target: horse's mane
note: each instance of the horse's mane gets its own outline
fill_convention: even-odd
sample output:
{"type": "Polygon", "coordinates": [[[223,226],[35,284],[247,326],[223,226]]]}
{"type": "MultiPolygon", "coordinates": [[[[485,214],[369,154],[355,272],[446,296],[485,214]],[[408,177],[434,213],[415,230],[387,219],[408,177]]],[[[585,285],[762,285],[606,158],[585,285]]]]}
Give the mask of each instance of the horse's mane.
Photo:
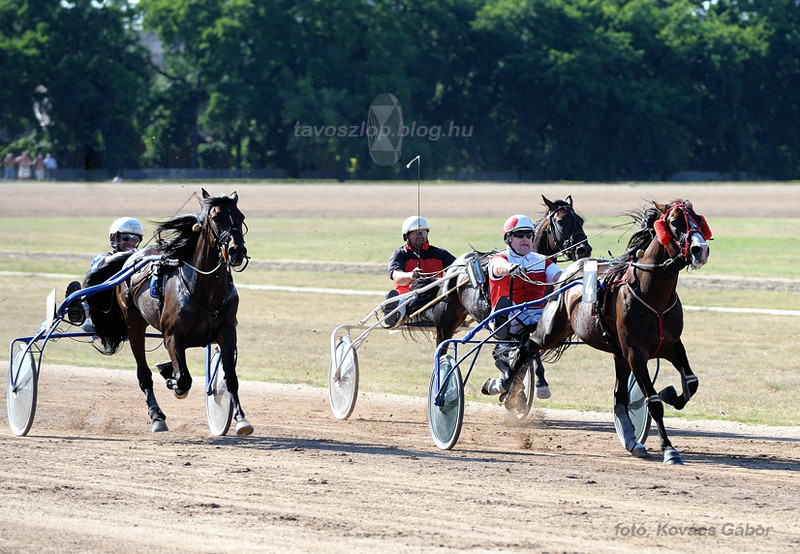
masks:
{"type": "Polygon", "coordinates": [[[657,208],[654,206],[627,213],[639,227],[632,235],[624,252],[620,255],[609,260],[610,268],[605,277],[611,282],[621,277],[626,270],[629,263],[637,259],[639,251],[646,249],[655,237],[654,223],[664,214],[657,208]]]}
{"type": "Polygon", "coordinates": [[[187,214],[179,215],[159,224],[154,233],[156,244],[165,257],[189,261],[195,253],[200,234],[195,230],[197,225],[201,225],[206,218],[211,208],[228,204],[232,202],[231,197],[225,195],[204,197],[201,201],[201,214],[187,214]]]}
{"type": "Polygon", "coordinates": [[[203,217],[193,214],[187,214],[174,217],[158,225],[154,233],[158,249],[168,258],[175,258],[183,260],[190,260],[196,250],[200,234],[194,230],[195,226],[201,224],[203,217]]]}

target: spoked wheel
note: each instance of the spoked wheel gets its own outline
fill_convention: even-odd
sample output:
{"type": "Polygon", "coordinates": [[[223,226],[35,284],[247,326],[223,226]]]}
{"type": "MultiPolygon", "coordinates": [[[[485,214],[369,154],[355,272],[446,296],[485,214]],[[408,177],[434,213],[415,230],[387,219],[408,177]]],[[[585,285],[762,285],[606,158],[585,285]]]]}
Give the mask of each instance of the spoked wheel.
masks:
{"type": "Polygon", "coordinates": [[[513,381],[509,392],[504,402],[504,405],[507,411],[507,417],[514,422],[522,422],[529,414],[533,404],[534,394],[533,390],[535,378],[533,363],[527,362],[524,370],[518,372],[513,381]]]}
{"type": "Polygon", "coordinates": [[[233,408],[233,400],[227,389],[219,348],[216,348],[209,361],[207,369],[209,381],[207,385],[206,404],[206,412],[209,429],[214,436],[223,436],[227,434],[232,420],[233,408]]]}
{"type": "Polygon", "coordinates": [[[464,395],[462,375],[458,366],[451,374],[450,369],[455,365],[453,357],[449,355],[445,355],[440,359],[438,377],[435,367],[430,381],[428,396],[428,418],[431,435],[437,447],[446,450],[452,449],[459,437],[463,421],[464,409],[464,395]],[[436,405],[437,393],[440,393],[441,400],[440,405],[436,405]]]}
{"type": "Polygon", "coordinates": [[[12,431],[16,436],[25,436],[31,428],[34,419],[37,401],[38,381],[38,371],[33,354],[28,346],[21,347],[14,353],[10,369],[7,390],[7,409],[9,424],[12,431]]]}
{"type": "Polygon", "coordinates": [[[345,335],[339,339],[333,351],[329,368],[328,384],[330,405],[335,418],[342,420],[347,419],[353,412],[356,402],[358,391],[358,384],[359,376],[357,355],[349,337],[345,335]]]}
{"type": "Polygon", "coordinates": [[[644,394],[632,374],[629,377],[628,389],[629,393],[629,401],[628,412],[635,429],[637,439],[640,443],[644,444],[649,435],[651,421],[651,417],[647,406],[647,402],[644,394]]]}

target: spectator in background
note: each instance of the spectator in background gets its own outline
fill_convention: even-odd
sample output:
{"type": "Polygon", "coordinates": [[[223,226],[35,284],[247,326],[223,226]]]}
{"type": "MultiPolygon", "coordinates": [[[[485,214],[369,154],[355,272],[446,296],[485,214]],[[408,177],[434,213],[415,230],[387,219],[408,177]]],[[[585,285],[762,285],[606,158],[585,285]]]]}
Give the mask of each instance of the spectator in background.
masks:
{"type": "Polygon", "coordinates": [[[57,163],[50,153],[47,153],[44,159],[45,173],[47,181],[55,181],[55,171],[57,167],[57,163]]]}
{"type": "Polygon", "coordinates": [[[23,153],[15,159],[17,166],[17,175],[20,180],[26,180],[30,179],[31,175],[31,159],[26,150],[23,153]]]}
{"type": "Polygon", "coordinates": [[[44,158],[42,154],[39,152],[33,162],[34,172],[36,180],[41,181],[45,180],[45,167],[44,158]]]}
{"type": "Polygon", "coordinates": [[[15,179],[16,175],[15,170],[15,159],[12,153],[8,152],[4,159],[4,179],[6,181],[15,179]]]}

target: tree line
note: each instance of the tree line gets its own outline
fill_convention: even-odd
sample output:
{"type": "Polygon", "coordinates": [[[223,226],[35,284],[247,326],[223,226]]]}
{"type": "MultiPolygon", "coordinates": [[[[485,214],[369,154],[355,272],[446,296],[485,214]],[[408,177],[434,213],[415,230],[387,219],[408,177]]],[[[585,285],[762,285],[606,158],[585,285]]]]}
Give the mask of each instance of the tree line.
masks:
{"type": "Polygon", "coordinates": [[[105,170],[112,176],[126,168],[285,168],[292,177],[313,169],[348,178],[390,178],[407,174],[404,163],[421,154],[427,178],[505,170],[531,179],[616,180],[663,178],[686,169],[785,179],[800,178],[800,0],[138,0],[0,0],[0,155],[21,150],[53,152],[61,167],[105,170]]]}

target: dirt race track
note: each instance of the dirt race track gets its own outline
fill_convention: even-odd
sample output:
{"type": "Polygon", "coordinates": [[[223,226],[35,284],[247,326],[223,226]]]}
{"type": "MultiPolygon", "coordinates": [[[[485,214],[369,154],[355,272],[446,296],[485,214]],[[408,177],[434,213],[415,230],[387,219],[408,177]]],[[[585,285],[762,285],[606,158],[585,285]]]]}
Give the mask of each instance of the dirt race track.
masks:
{"type": "MultiPolygon", "coordinates": [[[[769,552],[800,551],[800,428],[755,427],[723,422],[666,420],[674,444],[684,455],[684,466],[663,466],[656,435],[647,441],[652,456],[634,460],[618,443],[610,415],[536,409],[522,426],[507,426],[499,406],[467,403],[461,438],[453,451],[438,451],[428,433],[425,399],[361,394],[353,417],[339,422],[331,415],[325,389],[247,382],[241,386],[242,403],[256,432],[248,438],[210,437],[206,424],[203,397],[198,387],[180,401],[163,389],[157,392],[171,431],[150,434],[142,396],[131,372],[46,365],[41,379],[36,419],[28,437],[12,437],[4,417],[0,434],[2,489],[0,512],[0,552],[315,552],[544,551],[553,552],[730,551],[769,552]]],[[[25,189],[6,184],[7,191],[0,217],[29,214],[118,215],[119,204],[109,185],[62,185],[42,191],[52,199],[45,208],[25,189]]],[[[345,195],[313,187],[237,187],[250,217],[302,208],[302,197],[312,194],[326,216],[362,209],[381,187],[354,187],[345,195]],[[351,198],[336,209],[333,199],[351,198]]],[[[764,191],[745,186],[693,186],[692,191],[640,187],[635,198],[666,200],[679,196],[712,198],[716,213],[733,214],[760,204],[764,191]]],[[[179,205],[196,186],[125,186],[135,188],[126,197],[179,205]]],[[[594,203],[582,186],[518,189],[536,199],[540,191],[557,198],[571,192],[581,207],[609,203],[610,187],[594,203]]],[[[800,211],[800,186],[784,187],[780,203],[767,203],[794,218],[800,211]]],[[[404,217],[405,208],[386,209],[386,216],[404,217]]],[[[474,194],[490,196],[489,187],[475,186],[474,194]]],[[[701,203],[707,216],[712,214],[711,201],[701,203]]]]}

